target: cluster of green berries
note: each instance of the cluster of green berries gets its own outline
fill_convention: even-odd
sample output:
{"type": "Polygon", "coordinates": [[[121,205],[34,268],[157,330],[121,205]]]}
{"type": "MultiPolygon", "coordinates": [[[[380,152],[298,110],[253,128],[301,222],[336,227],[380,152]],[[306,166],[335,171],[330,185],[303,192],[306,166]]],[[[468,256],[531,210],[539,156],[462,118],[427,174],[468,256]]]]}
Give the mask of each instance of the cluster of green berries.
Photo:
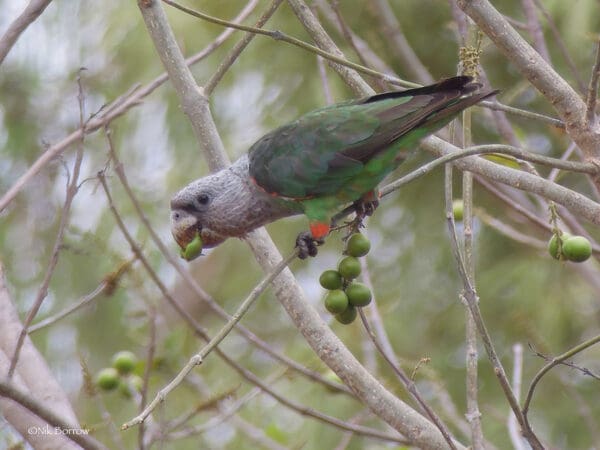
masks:
{"type": "Polygon", "coordinates": [[[552,257],[558,260],[566,260],[574,262],[582,262],[588,260],[592,253],[592,247],[590,241],[586,238],[582,236],[573,236],[565,232],[560,232],[552,235],[552,236],[548,243],[548,251],[552,257]]]}
{"type": "Polygon", "coordinates": [[[347,255],[339,262],[337,270],[327,270],[322,273],[319,279],[321,286],[329,291],[326,295],[324,301],[325,307],[341,324],[351,324],[356,318],[357,314],[356,307],[364,307],[371,302],[372,294],[368,286],[354,280],[361,274],[361,266],[358,258],[366,255],[370,249],[370,241],[362,233],[355,233],[348,240],[344,254],[347,255]]]}
{"type": "Polygon", "coordinates": [[[112,366],[100,370],[97,375],[95,380],[96,384],[101,390],[108,391],[112,391],[118,388],[119,392],[127,398],[131,397],[132,390],[138,392],[142,390],[143,381],[141,377],[133,373],[138,361],[136,356],[131,351],[121,351],[112,356],[112,366]]]}

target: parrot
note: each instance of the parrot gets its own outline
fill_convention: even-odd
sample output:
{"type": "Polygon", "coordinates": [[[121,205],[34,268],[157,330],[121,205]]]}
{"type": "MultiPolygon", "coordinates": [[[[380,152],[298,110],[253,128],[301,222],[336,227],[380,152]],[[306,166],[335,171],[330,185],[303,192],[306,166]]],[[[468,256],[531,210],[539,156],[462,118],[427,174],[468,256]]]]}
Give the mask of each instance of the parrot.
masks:
{"type": "Polygon", "coordinates": [[[250,231],[284,217],[303,214],[308,218],[310,232],[301,232],[296,241],[300,258],[317,255],[317,246],[323,243],[331,228],[331,220],[335,213],[349,205],[354,205],[357,215],[371,215],[378,204],[378,185],[387,175],[401,164],[422,139],[444,127],[461,111],[498,92],[484,87],[468,76],[455,76],[427,86],[400,91],[391,91],[331,105],[306,113],[294,121],[266,134],[251,146],[249,151],[228,167],[192,182],[175,194],[171,201],[171,231],[176,242],[183,249],[199,235],[204,249],[214,247],[231,237],[243,238],[250,231]]]}

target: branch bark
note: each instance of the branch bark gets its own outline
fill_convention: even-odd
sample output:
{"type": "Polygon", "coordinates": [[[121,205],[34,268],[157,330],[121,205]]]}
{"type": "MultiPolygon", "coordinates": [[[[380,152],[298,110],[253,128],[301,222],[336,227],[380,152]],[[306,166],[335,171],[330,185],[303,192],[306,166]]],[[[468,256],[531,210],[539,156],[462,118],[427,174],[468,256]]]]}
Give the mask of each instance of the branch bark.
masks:
{"type": "Polygon", "coordinates": [[[567,132],[584,152],[588,159],[600,159],[600,124],[589,125],[586,119],[586,104],[577,93],[544,59],[537,51],[530,46],[508,22],[500,12],[494,8],[488,0],[458,0],[459,7],[469,16],[494,43],[505,56],[554,107],[565,123],[567,132]]]}
{"type": "Polygon", "coordinates": [[[6,32],[0,39],[0,65],[2,64],[5,58],[20,36],[25,31],[27,27],[37,19],[51,2],[53,0],[32,0],[23,11],[10,25],[6,32]]]}
{"type": "MultiPolygon", "coordinates": [[[[29,396],[36,399],[41,404],[50,409],[65,422],[71,424],[75,428],[78,424],[78,420],[65,393],[57,382],[42,356],[27,336],[23,343],[20,360],[11,385],[28,392],[29,396]]],[[[44,428],[46,423],[29,410],[7,400],[1,400],[0,409],[6,420],[36,449],[77,448],[66,436],[57,434],[35,434],[27,432],[30,427],[44,428]]],[[[4,270],[0,262],[0,373],[5,374],[8,370],[17,339],[23,327],[21,323],[16,309],[12,301],[4,275],[4,270]]],[[[1,396],[11,396],[0,393],[1,396]]]]}

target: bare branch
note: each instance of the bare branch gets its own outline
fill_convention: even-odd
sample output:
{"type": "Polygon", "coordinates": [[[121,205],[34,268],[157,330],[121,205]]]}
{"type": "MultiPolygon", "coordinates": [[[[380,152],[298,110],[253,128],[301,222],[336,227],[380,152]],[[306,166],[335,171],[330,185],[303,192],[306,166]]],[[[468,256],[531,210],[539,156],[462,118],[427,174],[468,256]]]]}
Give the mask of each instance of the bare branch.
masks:
{"type": "Polygon", "coordinates": [[[377,0],[372,3],[377,15],[382,24],[382,31],[392,45],[402,64],[411,77],[416,79],[422,84],[430,84],[435,81],[427,69],[422,63],[408,42],[395,15],[393,10],[387,0],[377,0]]]}
{"type": "MultiPolygon", "coordinates": [[[[466,349],[465,361],[466,367],[466,398],[467,408],[466,415],[471,431],[471,443],[474,450],[482,450],[484,446],[484,438],[481,423],[481,416],[478,399],[478,365],[477,332],[474,320],[468,309],[465,307],[465,327],[466,349]]],[[[463,217],[463,242],[465,266],[471,283],[475,286],[475,267],[473,251],[473,175],[466,170],[462,175],[462,195],[464,208],[463,217]]],[[[463,145],[469,148],[472,144],[472,111],[469,109],[462,112],[463,145]]],[[[447,176],[446,189],[451,189],[451,185],[447,181],[451,181],[451,177],[447,176]]],[[[452,203],[446,205],[447,210],[452,208],[452,203]]],[[[452,199],[452,195],[447,195],[446,200],[452,199]]],[[[451,169],[448,165],[446,171],[451,173],[451,169]]],[[[472,40],[467,37],[467,41],[472,40]]],[[[470,26],[469,29],[475,28],[470,26]]]]}
{"type": "MultiPolygon", "coordinates": [[[[77,424],[77,418],[70,404],[67,396],[56,380],[44,359],[28,337],[26,337],[22,349],[20,362],[12,382],[22,389],[26,388],[30,394],[36,398],[44,399],[45,404],[64,420],[73,424],[77,424]]],[[[13,302],[5,279],[4,268],[0,262],[0,372],[4,373],[8,369],[10,361],[8,357],[13,352],[17,338],[22,327],[17,310],[13,302]]],[[[50,436],[28,435],[27,430],[28,426],[45,425],[29,413],[9,402],[0,402],[2,413],[6,420],[25,437],[28,441],[33,442],[44,437],[48,442],[52,442],[59,446],[63,443],[67,442],[63,436],[50,436]]]]}
{"type": "MultiPolygon", "coordinates": [[[[242,38],[232,49],[220,64],[216,71],[204,85],[204,92],[206,96],[210,96],[215,87],[220,81],[226,72],[233,64],[241,53],[253,39],[256,35],[253,33],[246,33],[242,38]]],[[[274,0],[268,9],[264,12],[256,23],[254,28],[260,28],[269,20],[283,1],[284,0],[274,0]]]]}
{"type": "Polygon", "coordinates": [[[564,121],[567,130],[573,139],[585,153],[588,158],[598,158],[600,154],[600,133],[597,129],[588,127],[585,120],[585,104],[573,89],[514,29],[506,20],[491,4],[488,0],[458,0],[459,6],[468,14],[496,45],[506,58],[516,65],[519,70],[546,98],[554,107],[564,121]]]}
{"type": "Polygon", "coordinates": [[[597,125],[596,107],[598,92],[598,86],[600,78],[600,40],[598,40],[597,44],[595,61],[593,67],[587,94],[586,105],[586,115],[587,123],[591,126],[597,125]]]}
{"type": "Polygon", "coordinates": [[[431,407],[426,403],[413,380],[406,375],[404,371],[399,365],[395,363],[393,355],[389,355],[377,336],[373,331],[362,308],[358,308],[361,319],[365,330],[379,352],[383,357],[407,390],[429,418],[441,432],[448,445],[451,449],[456,450],[456,446],[450,433],[445,425],[431,407]]]}
{"type": "Polygon", "coordinates": [[[245,300],[241,303],[236,312],[228,322],[198,353],[191,357],[189,361],[169,384],[159,391],[157,395],[139,415],[122,425],[123,430],[142,423],[152,412],[156,407],[166,399],[167,395],[179,385],[191,370],[202,363],[207,355],[221,343],[252,305],[261,295],[275,278],[288,266],[291,261],[297,257],[297,250],[274,267],[266,277],[258,284],[255,287],[245,300]]]}
{"type": "MultiPolygon", "coordinates": [[[[482,175],[489,179],[527,191],[557,202],[578,216],[600,226],[600,205],[579,193],[550,182],[540,177],[495,164],[478,157],[471,156],[456,160],[453,165],[461,170],[468,170],[474,173],[482,175]]],[[[431,136],[423,141],[422,145],[426,150],[438,155],[445,155],[456,152],[461,150],[433,136],[431,136]]]]}
{"type": "Polygon", "coordinates": [[[534,2],[534,0],[521,0],[527,23],[527,27],[534,43],[534,47],[544,60],[551,64],[550,57],[543,33],[542,27],[538,18],[534,2]]]}
{"type": "MultiPolygon", "coordinates": [[[[82,447],[86,449],[99,450],[105,450],[108,448],[87,434],[90,430],[81,429],[76,425],[70,423],[60,416],[52,409],[34,399],[30,394],[17,387],[14,383],[4,381],[0,381],[0,396],[8,398],[14,401],[33,413],[53,427],[63,430],[61,433],[57,432],[54,433],[68,438],[82,447]]],[[[53,429],[47,435],[52,435],[54,431],[53,429]]]]}
{"type": "Polygon", "coordinates": [[[528,419],[528,414],[533,395],[538,384],[541,380],[543,376],[556,366],[562,363],[566,360],[594,345],[600,342],[600,334],[576,346],[559,356],[552,359],[552,361],[544,366],[535,376],[532,381],[528,390],[525,401],[523,406],[522,413],[528,427],[531,428],[528,419]]]}
{"type": "Polygon", "coordinates": [[[6,32],[0,39],[0,66],[7,55],[20,36],[30,24],[34,22],[43,12],[52,0],[31,0],[30,2],[24,10],[9,26],[6,32]]]}
{"type": "Polygon", "coordinates": [[[553,36],[554,40],[573,75],[575,79],[580,92],[584,92],[585,88],[585,84],[577,67],[572,57],[556,24],[554,20],[541,0],[533,0],[536,6],[542,13],[553,36]]]}
{"type": "MultiPolygon", "coordinates": [[[[513,345],[512,349],[513,351],[513,362],[512,388],[515,393],[516,398],[520,401],[522,378],[523,354],[523,348],[522,344],[518,343],[513,345]]],[[[528,447],[520,432],[518,423],[514,414],[515,413],[509,412],[507,423],[510,438],[515,450],[526,450],[528,447]]]]}
{"type": "Polygon", "coordinates": [[[59,321],[83,307],[88,305],[96,300],[103,294],[108,294],[113,291],[120,278],[131,266],[135,259],[132,259],[120,265],[116,271],[110,274],[93,290],[77,301],[72,303],[65,309],[51,316],[46,318],[35,324],[30,326],[27,331],[30,334],[45,328],[59,321]]]}
{"type": "Polygon", "coordinates": [[[471,314],[495,374],[507,400],[519,423],[523,428],[527,439],[534,450],[544,450],[543,446],[530,428],[526,428],[527,423],[521,411],[518,401],[514,395],[502,364],[497,354],[481,313],[479,306],[479,297],[470,279],[458,241],[452,208],[452,169],[448,165],[445,178],[445,193],[446,215],[447,222],[450,233],[450,240],[452,252],[456,261],[459,275],[463,285],[463,291],[462,296],[471,314]]]}
{"type": "MultiPolygon", "coordinates": [[[[119,97],[109,105],[87,121],[84,129],[78,129],[55,144],[48,147],[32,165],[26,170],[0,199],[0,213],[6,208],[23,188],[32,179],[49,163],[75,143],[81,141],[83,134],[90,134],[106,126],[132,108],[140,105],[143,98],[149,95],[168,80],[168,75],[165,72],[143,87],[136,86],[127,93],[119,97]]],[[[231,27],[221,33],[216,39],[202,50],[186,60],[186,64],[192,65],[202,60],[219,48],[234,31],[231,27]]],[[[234,22],[241,21],[250,14],[251,9],[245,7],[234,20],[234,22]]]]}
{"type": "MultiPolygon", "coordinates": [[[[35,300],[32,306],[29,310],[23,324],[23,328],[18,337],[7,376],[10,379],[13,375],[16,368],[23,343],[24,343],[28,328],[34,319],[47,295],[50,282],[52,278],[59,259],[59,255],[63,242],[65,230],[69,222],[71,206],[79,188],[79,177],[81,166],[83,159],[83,152],[84,148],[83,139],[85,135],[82,132],[72,172],[71,177],[67,184],[65,201],[60,216],[60,221],[51,256],[41,285],[35,300]]],[[[84,129],[85,125],[84,120],[84,97],[81,79],[81,68],[77,79],[79,91],[78,95],[80,118],[80,129],[84,129]]]]}
{"type": "Polygon", "coordinates": [[[485,224],[489,226],[505,236],[517,242],[530,246],[539,250],[547,248],[547,242],[535,238],[525,234],[511,226],[488,214],[481,209],[477,208],[475,210],[475,215],[485,224]]]}
{"type": "MultiPolygon", "coordinates": [[[[162,0],[163,2],[188,14],[213,23],[232,28],[269,37],[275,40],[285,42],[321,56],[329,61],[331,65],[339,67],[341,71],[355,70],[393,84],[406,87],[417,87],[420,85],[384,74],[347,60],[340,51],[336,52],[329,52],[298,39],[287,35],[279,30],[273,31],[260,28],[236,24],[203,13],[183,6],[171,0],[162,0]]],[[[314,21],[311,26],[315,26],[318,22],[313,14],[314,21]]],[[[359,87],[357,92],[361,91],[365,86],[359,87]]],[[[362,83],[366,84],[363,79],[362,83]]]]}
{"type": "Polygon", "coordinates": [[[183,111],[188,116],[198,143],[206,156],[209,167],[213,170],[221,168],[229,164],[229,160],[219,136],[212,127],[205,126],[202,118],[209,114],[208,98],[203,91],[196,83],[178,46],[171,28],[163,26],[167,21],[165,13],[162,7],[154,7],[154,1],[144,1],[140,0],[138,4],[148,31],[160,58],[174,87],[183,111]]]}

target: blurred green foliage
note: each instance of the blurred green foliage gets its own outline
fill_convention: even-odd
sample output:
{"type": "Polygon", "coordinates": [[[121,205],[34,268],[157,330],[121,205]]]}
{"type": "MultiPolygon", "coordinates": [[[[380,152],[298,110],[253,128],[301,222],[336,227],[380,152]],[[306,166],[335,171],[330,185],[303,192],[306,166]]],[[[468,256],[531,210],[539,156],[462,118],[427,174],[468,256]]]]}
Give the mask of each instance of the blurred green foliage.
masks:
{"type": "MultiPolygon", "coordinates": [[[[163,70],[134,2],[104,1],[73,5],[56,2],[26,32],[0,68],[0,192],[5,192],[45,149],[78,128],[76,75],[81,66],[87,117],[137,84],[150,82],[163,70]]],[[[442,172],[438,171],[418,180],[385,199],[366,229],[374,245],[368,257],[376,298],[394,348],[409,374],[421,358],[431,358],[415,377],[427,400],[446,418],[435,395],[437,385],[446,387],[461,416],[464,412],[465,310],[458,298],[460,284],[450,249],[444,212],[442,172]]],[[[512,345],[524,343],[524,388],[544,362],[527,348],[527,344],[550,356],[560,353],[598,332],[598,294],[575,265],[553,261],[545,252],[522,245],[475,221],[476,277],[482,311],[506,369],[512,371],[512,345]]],[[[97,438],[113,447],[111,428],[105,423],[96,401],[82,389],[81,358],[94,374],[119,350],[129,349],[143,361],[153,332],[156,348],[150,379],[150,396],[163,387],[202,344],[171,310],[140,264],[136,262],[110,294],[32,337],[75,403],[82,422],[94,427],[97,438]]],[[[214,117],[231,159],[238,157],[263,133],[326,103],[314,54],[264,37],[256,37],[219,84],[211,99],[214,117]]],[[[117,150],[146,215],[174,254],[178,251],[169,233],[169,198],[184,185],[208,171],[171,86],[167,83],[112,125],[117,150]]],[[[76,302],[132,256],[111,215],[95,174],[107,166],[109,147],[102,131],[86,137],[82,180],[48,296],[37,318],[42,319],[76,302]]],[[[30,182],[0,217],[0,254],[15,303],[24,316],[34,300],[50,258],[65,196],[65,185],[74,160],[74,145],[30,182]]],[[[570,368],[558,367],[543,379],[532,402],[531,419],[541,438],[559,448],[591,448],[594,440],[580,414],[583,403],[593,421],[599,421],[598,381],[570,368]]],[[[448,2],[410,0],[390,2],[414,51],[435,79],[455,75],[459,48],[448,2]]],[[[227,311],[232,312],[262,276],[246,244],[231,240],[188,266],[198,281],[227,311]]],[[[166,422],[199,407],[190,427],[215,419],[219,411],[200,406],[228,391],[237,399],[253,388],[213,353],[155,413],[154,422],[166,422]]],[[[336,447],[344,436],[340,430],[297,414],[262,393],[243,406],[238,415],[287,448],[320,449],[336,447]]],[[[407,395],[381,358],[375,355],[358,321],[348,327],[338,324],[324,311],[318,277],[322,270],[335,266],[343,244],[334,234],[316,259],[291,264],[310,301],[359,359],[373,362],[371,368],[388,388],[407,401],[407,395]]],[[[583,81],[588,79],[600,20],[596,1],[544,1],[583,81]]],[[[201,324],[214,334],[223,323],[189,292],[152,243],[118,181],[109,168],[109,182],[121,215],[160,277],[201,324]]],[[[242,322],[275,348],[316,371],[327,370],[301,338],[270,291],[266,293],[242,322]]],[[[348,421],[360,415],[360,424],[378,426],[360,404],[289,371],[269,385],[279,393],[305,405],[348,421]]],[[[511,105],[553,115],[552,109],[485,38],[481,61],[493,86],[502,90],[501,99],[511,105]]],[[[480,355],[480,404],[485,437],[498,448],[508,448],[507,404],[482,349],[480,355]]],[[[340,1],[340,8],[347,23],[402,78],[407,72],[379,24],[371,2],[340,1]]],[[[227,420],[191,437],[165,442],[162,448],[261,448],[227,420]]],[[[559,158],[569,142],[563,133],[539,123],[517,118],[511,122],[524,146],[559,158]]],[[[195,54],[224,30],[167,8],[173,29],[186,55],[195,54]]],[[[234,333],[221,345],[235,360],[264,379],[279,369],[275,362],[234,333]]],[[[526,222],[484,190],[476,188],[475,206],[544,242],[550,237],[526,222]]],[[[283,253],[290,252],[296,233],[306,227],[304,220],[291,218],[268,226],[283,253]]],[[[285,2],[266,27],[311,41],[285,2]]],[[[237,31],[226,43],[192,69],[201,86],[242,34],[237,31]]],[[[117,426],[138,412],[133,400],[111,393],[101,397],[117,426]]],[[[192,7],[222,18],[234,18],[245,1],[188,1],[192,7]]],[[[475,143],[503,142],[480,109],[476,109],[475,143]]],[[[545,25],[553,65],[574,87],[577,81],[545,25]]],[[[352,95],[329,68],[328,81],[337,102],[352,95]]],[[[525,21],[520,1],[495,2],[504,14],[525,21]]],[[[579,365],[598,370],[599,349],[591,349],[575,358],[579,365]]],[[[392,448],[380,441],[353,437],[348,449],[392,448]]],[[[559,181],[587,194],[590,187],[580,176],[566,176],[559,181]]],[[[324,24],[352,61],[357,56],[327,20],[324,24]]],[[[418,152],[399,172],[404,174],[431,158],[418,152]]],[[[120,433],[127,449],[136,446],[137,430],[120,433]]],[[[263,1],[246,23],[253,23],[267,3],[263,1]]],[[[588,277],[599,277],[596,262],[589,264],[588,277]]],[[[7,27],[9,16],[0,19],[0,31],[7,27]]],[[[459,439],[469,440],[451,425],[459,439]]],[[[536,205],[541,218],[548,213],[536,205]]]]}

